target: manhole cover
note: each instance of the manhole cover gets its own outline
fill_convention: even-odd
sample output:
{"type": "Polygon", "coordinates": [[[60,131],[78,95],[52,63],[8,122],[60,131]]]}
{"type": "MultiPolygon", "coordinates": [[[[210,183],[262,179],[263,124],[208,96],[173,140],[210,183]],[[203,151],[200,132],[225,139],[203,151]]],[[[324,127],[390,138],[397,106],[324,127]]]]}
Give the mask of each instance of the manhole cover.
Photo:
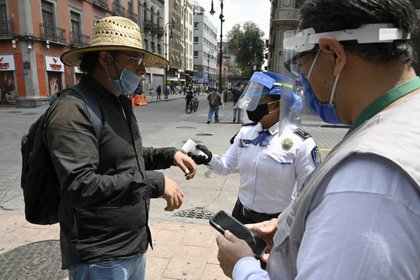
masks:
{"type": "Polygon", "coordinates": [[[189,218],[200,219],[209,219],[215,214],[211,212],[206,210],[202,207],[197,207],[195,208],[183,210],[174,214],[174,216],[189,218]]]}
{"type": "Polygon", "coordinates": [[[7,111],[7,113],[22,113],[22,111],[7,111]]]}
{"type": "Polygon", "coordinates": [[[196,136],[213,136],[213,134],[209,133],[200,133],[196,134],[196,136]]]}
{"type": "Polygon", "coordinates": [[[0,279],[12,279],[16,280],[39,279],[57,279],[61,280],[68,277],[68,270],[61,270],[61,262],[60,245],[58,240],[48,240],[33,243],[19,247],[0,255],[0,279]]]}

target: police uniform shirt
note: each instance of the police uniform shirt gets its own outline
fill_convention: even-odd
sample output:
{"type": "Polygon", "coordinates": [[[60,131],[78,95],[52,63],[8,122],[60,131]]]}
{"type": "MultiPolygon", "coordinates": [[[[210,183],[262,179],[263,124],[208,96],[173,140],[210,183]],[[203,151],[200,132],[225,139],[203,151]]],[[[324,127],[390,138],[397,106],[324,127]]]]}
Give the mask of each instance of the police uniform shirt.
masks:
{"type": "Polygon", "coordinates": [[[292,197],[292,191],[296,185],[300,187],[319,162],[319,151],[313,139],[308,134],[304,135],[297,133],[287,126],[280,137],[278,137],[279,128],[279,124],[277,123],[268,129],[271,135],[267,137],[268,142],[268,146],[263,146],[251,144],[250,141],[256,138],[263,129],[260,123],[254,126],[242,126],[235,138],[234,142],[226,152],[222,156],[214,155],[209,163],[209,166],[215,174],[227,175],[238,169],[240,173],[240,184],[238,194],[241,203],[246,207],[260,213],[272,214],[282,212],[291,201],[292,197]]]}

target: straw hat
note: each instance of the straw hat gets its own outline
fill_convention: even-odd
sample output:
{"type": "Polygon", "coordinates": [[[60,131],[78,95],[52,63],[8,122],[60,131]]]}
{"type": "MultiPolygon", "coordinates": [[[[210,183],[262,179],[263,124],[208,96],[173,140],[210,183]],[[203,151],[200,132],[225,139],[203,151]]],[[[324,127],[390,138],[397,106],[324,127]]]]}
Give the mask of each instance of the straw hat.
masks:
{"type": "Polygon", "coordinates": [[[126,51],[133,51],[144,55],[145,67],[160,67],[170,64],[167,60],[160,56],[147,51],[143,48],[142,35],[139,26],[134,22],[124,17],[110,16],[100,20],[93,26],[93,36],[89,46],[70,50],[62,54],[60,59],[65,64],[69,66],[76,66],[80,65],[82,58],[86,53],[96,51],[104,51],[108,50],[113,51],[119,50],[126,51]]]}

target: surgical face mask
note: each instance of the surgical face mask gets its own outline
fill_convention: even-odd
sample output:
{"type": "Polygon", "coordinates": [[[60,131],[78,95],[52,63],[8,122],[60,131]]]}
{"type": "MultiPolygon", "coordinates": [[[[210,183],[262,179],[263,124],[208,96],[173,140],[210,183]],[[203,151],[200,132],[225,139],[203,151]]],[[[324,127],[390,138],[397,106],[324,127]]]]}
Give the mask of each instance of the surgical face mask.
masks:
{"type": "Polygon", "coordinates": [[[301,81],[304,88],[305,98],[306,96],[306,101],[310,109],[320,117],[324,122],[332,124],[340,124],[342,123],[338,117],[337,112],[333,103],[332,103],[336,90],[337,83],[340,75],[337,76],[335,80],[330,99],[329,103],[322,103],[315,95],[310,85],[309,80],[312,70],[318,57],[320,52],[318,52],[310,68],[307,79],[302,73],[300,76],[301,81]]]}
{"type": "Polygon", "coordinates": [[[258,105],[256,109],[253,111],[246,111],[249,119],[254,122],[259,122],[262,118],[268,114],[269,114],[268,105],[268,103],[264,104],[262,104],[258,105]]]}
{"type": "MultiPolygon", "coordinates": [[[[131,94],[135,91],[138,86],[141,79],[141,76],[138,75],[124,68],[121,73],[119,79],[114,80],[110,78],[110,77],[108,73],[109,79],[109,81],[117,94],[118,95],[122,95],[120,94],[127,96],[131,94]]],[[[119,64],[115,62],[118,67],[122,68],[119,64]]]]}

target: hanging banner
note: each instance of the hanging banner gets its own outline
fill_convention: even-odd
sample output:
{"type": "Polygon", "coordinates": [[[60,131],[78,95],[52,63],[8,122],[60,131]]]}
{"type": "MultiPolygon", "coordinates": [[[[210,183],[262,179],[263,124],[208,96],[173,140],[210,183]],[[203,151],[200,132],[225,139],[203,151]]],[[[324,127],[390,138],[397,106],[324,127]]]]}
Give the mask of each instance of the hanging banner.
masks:
{"type": "Polygon", "coordinates": [[[55,57],[45,56],[46,69],[47,71],[58,72],[64,72],[64,65],[61,61],[59,57],[55,57]]]}
{"type": "Polygon", "coordinates": [[[1,55],[0,53],[0,71],[15,71],[15,66],[14,59],[13,55],[1,55]]]}

